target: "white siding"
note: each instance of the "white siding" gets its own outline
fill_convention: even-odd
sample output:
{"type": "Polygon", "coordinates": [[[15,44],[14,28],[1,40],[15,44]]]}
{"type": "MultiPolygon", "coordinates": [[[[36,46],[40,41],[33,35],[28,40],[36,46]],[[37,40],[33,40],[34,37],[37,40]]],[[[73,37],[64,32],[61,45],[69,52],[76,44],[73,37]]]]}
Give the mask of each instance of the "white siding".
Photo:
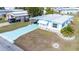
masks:
{"type": "Polygon", "coordinates": [[[62,28],[62,24],[58,24],[58,30],[61,30],[62,28]]]}

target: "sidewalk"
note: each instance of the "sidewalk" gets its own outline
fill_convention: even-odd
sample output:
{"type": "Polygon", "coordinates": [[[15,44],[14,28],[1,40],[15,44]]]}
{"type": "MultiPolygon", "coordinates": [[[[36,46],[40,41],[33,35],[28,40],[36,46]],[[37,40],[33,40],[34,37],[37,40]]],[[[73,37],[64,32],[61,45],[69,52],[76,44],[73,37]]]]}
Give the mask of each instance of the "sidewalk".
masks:
{"type": "Polygon", "coordinates": [[[5,23],[0,23],[0,27],[6,26],[11,24],[8,22],[3,22],[5,23]]]}

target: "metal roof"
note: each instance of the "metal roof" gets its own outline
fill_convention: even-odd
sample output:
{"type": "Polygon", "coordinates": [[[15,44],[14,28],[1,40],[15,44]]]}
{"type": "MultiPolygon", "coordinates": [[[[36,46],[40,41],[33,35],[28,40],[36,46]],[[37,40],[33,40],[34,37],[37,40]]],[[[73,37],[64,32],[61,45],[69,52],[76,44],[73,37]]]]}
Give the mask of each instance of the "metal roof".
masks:
{"type": "Polygon", "coordinates": [[[9,14],[10,14],[16,17],[17,16],[24,16],[28,15],[27,11],[23,11],[19,10],[21,11],[10,12],[9,14]]]}
{"type": "Polygon", "coordinates": [[[44,24],[48,24],[48,22],[43,20],[39,20],[38,23],[44,24]]]}
{"type": "Polygon", "coordinates": [[[69,10],[75,11],[79,11],[79,8],[75,7],[58,7],[54,9],[64,11],[71,11],[69,10]]]}
{"type": "Polygon", "coordinates": [[[3,9],[1,10],[0,11],[0,16],[7,13],[13,14],[15,16],[21,16],[29,14],[28,13],[28,12],[21,9],[17,9],[7,10],[3,9]]]}
{"type": "Polygon", "coordinates": [[[45,20],[50,22],[61,23],[66,22],[64,21],[71,19],[69,18],[73,18],[73,16],[67,15],[54,14],[48,14],[50,15],[46,15],[38,16],[30,18],[31,19],[35,19],[39,20],[37,19],[41,20],[45,20]]]}
{"type": "MultiPolygon", "coordinates": [[[[73,18],[73,16],[68,16],[68,15],[65,15],[59,18],[54,20],[54,22],[57,22],[57,23],[64,23],[65,21],[67,21],[67,20],[71,20],[71,18],[73,18]]],[[[73,19],[72,20],[73,20],[73,19]]]]}

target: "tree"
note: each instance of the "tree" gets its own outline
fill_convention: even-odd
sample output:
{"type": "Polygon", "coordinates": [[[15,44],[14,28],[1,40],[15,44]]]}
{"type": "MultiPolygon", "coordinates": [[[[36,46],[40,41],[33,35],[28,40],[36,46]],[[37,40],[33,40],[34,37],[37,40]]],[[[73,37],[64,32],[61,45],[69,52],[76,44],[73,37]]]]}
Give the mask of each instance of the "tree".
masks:
{"type": "Polygon", "coordinates": [[[52,9],[50,8],[52,7],[47,7],[46,10],[46,14],[52,14],[56,12],[52,9]]]}
{"type": "Polygon", "coordinates": [[[44,8],[42,7],[28,7],[27,9],[28,13],[31,17],[38,16],[42,15],[43,13],[44,8]]]}
{"type": "Polygon", "coordinates": [[[28,8],[26,7],[15,7],[15,9],[22,9],[26,10],[28,8]]]}

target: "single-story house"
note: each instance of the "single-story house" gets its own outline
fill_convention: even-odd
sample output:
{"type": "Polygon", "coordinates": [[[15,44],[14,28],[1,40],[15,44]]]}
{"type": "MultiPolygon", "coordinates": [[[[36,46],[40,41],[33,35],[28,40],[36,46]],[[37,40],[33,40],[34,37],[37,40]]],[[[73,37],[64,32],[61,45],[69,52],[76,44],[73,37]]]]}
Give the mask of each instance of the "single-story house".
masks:
{"type": "Polygon", "coordinates": [[[27,11],[19,10],[15,10],[12,12],[7,13],[6,17],[9,22],[22,21],[28,21],[29,19],[28,20],[29,16],[27,11]]]}
{"type": "Polygon", "coordinates": [[[48,14],[48,15],[36,16],[36,17],[32,17],[32,18],[30,18],[30,21],[35,20],[34,22],[31,23],[37,23],[39,25],[40,28],[45,30],[49,30],[49,31],[56,31],[57,32],[57,31],[60,31],[63,28],[68,25],[68,24],[71,23],[71,21],[73,21],[73,16],[70,16],[70,15],[60,15],[60,14],[48,14]],[[36,21],[36,22],[35,21],[36,21]]]}
{"type": "Polygon", "coordinates": [[[54,9],[54,10],[61,13],[62,14],[77,14],[79,12],[79,8],[77,7],[56,7],[52,9],[54,9]]]}

